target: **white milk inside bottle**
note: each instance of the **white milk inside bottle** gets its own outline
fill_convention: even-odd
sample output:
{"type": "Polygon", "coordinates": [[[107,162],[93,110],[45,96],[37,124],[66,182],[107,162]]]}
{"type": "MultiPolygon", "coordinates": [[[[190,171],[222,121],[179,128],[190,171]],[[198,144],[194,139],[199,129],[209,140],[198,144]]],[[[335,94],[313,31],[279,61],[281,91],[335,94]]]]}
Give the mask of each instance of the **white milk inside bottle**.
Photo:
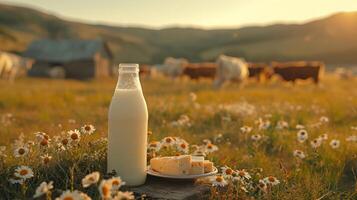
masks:
{"type": "Polygon", "coordinates": [[[144,184],[146,179],[147,149],[147,133],[148,115],[147,106],[143,94],[139,78],[139,68],[138,64],[119,64],[119,75],[116,87],[110,106],[108,116],[108,147],[107,168],[108,172],[116,171],[116,172],[128,186],[134,186],[144,184]]]}

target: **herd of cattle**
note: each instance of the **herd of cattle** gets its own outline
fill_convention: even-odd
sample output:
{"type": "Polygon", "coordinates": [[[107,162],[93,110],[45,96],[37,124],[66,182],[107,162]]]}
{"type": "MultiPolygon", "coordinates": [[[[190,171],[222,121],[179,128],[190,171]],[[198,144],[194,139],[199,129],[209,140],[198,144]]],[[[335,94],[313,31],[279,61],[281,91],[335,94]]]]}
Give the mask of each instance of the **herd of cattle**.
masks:
{"type": "MultiPolygon", "coordinates": [[[[271,77],[275,75],[279,76],[282,80],[294,82],[299,79],[311,79],[317,84],[324,70],[324,64],[321,62],[308,62],[304,61],[294,62],[271,62],[269,65],[265,63],[251,63],[247,62],[242,58],[233,57],[224,55],[220,55],[215,62],[189,63],[186,59],[180,58],[176,59],[170,57],[166,59],[160,69],[167,76],[174,78],[182,76],[187,76],[192,79],[207,78],[214,79],[214,87],[220,87],[225,82],[229,81],[241,83],[249,78],[255,79],[258,81],[262,81],[270,79],[271,77]]],[[[146,69],[142,71],[144,73],[149,70],[146,69]]]]}
{"type": "MultiPolygon", "coordinates": [[[[149,75],[155,72],[159,72],[169,77],[174,78],[185,76],[195,80],[202,78],[212,79],[214,87],[218,88],[224,83],[229,81],[241,83],[250,78],[255,79],[260,82],[271,79],[274,75],[285,81],[294,82],[299,79],[311,79],[314,83],[318,84],[325,67],[322,62],[312,62],[308,61],[288,62],[254,63],[247,62],[242,58],[220,55],[215,62],[190,63],[185,58],[175,58],[169,57],[165,59],[162,65],[154,67],[155,66],[141,65],[140,68],[140,75],[149,75]]],[[[17,55],[0,51],[0,78],[6,79],[13,81],[18,74],[22,72],[27,72],[31,67],[34,62],[34,60],[17,56],[17,55]]],[[[342,78],[348,78],[352,76],[350,72],[342,68],[336,70],[337,75],[342,78]]]]}

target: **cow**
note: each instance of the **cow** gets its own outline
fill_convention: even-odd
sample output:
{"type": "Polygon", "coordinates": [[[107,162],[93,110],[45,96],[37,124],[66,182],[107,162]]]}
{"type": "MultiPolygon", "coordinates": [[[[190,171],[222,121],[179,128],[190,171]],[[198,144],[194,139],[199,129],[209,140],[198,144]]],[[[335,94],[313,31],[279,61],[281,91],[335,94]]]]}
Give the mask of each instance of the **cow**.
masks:
{"type": "Polygon", "coordinates": [[[249,78],[255,79],[259,82],[270,79],[273,73],[269,66],[265,63],[255,63],[249,62],[248,64],[249,78]]]}
{"type": "Polygon", "coordinates": [[[216,61],[217,65],[216,74],[213,86],[217,88],[221,87],[222,84],[227,81],[233,81],[241,83],[248,78],[249,74],[248,68],[248,64],[246,62],[243,58],[232,57],[224,55],[220,55],[217,59],[216,61]]]}
{"type": "Polygon", "coordinates": [[[17,55],[5,52],[0,52],[0,76],[1,78],[9,80],[11,82],[13,82],[18,74],[23,70],[27,72],[32,66],[34,62],[34,60],[18,56],[17,55]]]}
{"type": "Polygon", "coordinates": [[[324,69],[324,64],[321,62],[316,62],[318,61],[310,62],[300,61],[298,62],[286,62],[284,63],[272,62],[272,65],[274,73],[275,74],[281,77],[283,80],[288,81],[295,83],[296,80],[300,79],[304,80],[308,79],[312,79],[316,85],[317,84],[319,83],[319,78],[321,74],[324,69]]]}
{"type": "Polygon", "coordinates": [[[185,75],[189,77],[191,79],[198,80],[199,78],[203,78],[214,79],[216,72],[217,64],[215,63],[211,63],[207,62],[205,63],[189,63],[184,66],[183,75],[185,75]]]}
{"type": "Polygon", "coordinates": [[[188,63],[188,61],[186,59],[182,58],[177,58],[169,57],[165,59],[161,69],[162,69],[162,72],[166,75],[173,78],[176,78],[182,75],[184,70],[184,68],[188,63]]]}

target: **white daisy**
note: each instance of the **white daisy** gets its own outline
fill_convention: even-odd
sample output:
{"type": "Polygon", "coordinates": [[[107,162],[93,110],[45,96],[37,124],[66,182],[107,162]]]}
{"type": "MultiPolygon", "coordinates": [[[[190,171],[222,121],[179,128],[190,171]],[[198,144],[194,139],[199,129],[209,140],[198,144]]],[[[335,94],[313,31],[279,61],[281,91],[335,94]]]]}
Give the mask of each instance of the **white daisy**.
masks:
{"type": "Polygon", "coordinates": [[[312,148],[316,148],[320,147],[322,143],[322,139],[321,138],[317,138],[313,140],[310,142],[312,148]]]}
{"type": "Polygon", "coordinates": [[[111,198],[112,189],[112,185],[111,182],[110,182],[106,180],[102,180],[98,188],[101,196],[103,199],[107,199],[111,198]]]}
{"type": "Polygon", "coordinates": [[[15,171],[14,175],[19,178],[25,179],[25,180],[33,177],[34,175],[33,171],[30,167],[26,166],[20,166],[16,168],[15,171]]]}
{"type": "Polygon", "coordinates": [[[277,122],[276,129],[280,130],[284,129],[289,128],[289,126],[288,122],[284,121],[285,120],[281,120],[277,122]]]}
{"type": "Polygon", "coordinates": [[[298,158],[303,159],[306,157],[305,153],[303,151],[299,150],[294,150],[293,155],[298,158]]]}
{"type": "Polygon", "coordinates": [[[40,142],[44,139],[49,140],[50,139],[48,135],[46,133],[42,132],[36,132],[35,134],[34,132],[37,141],[40,142]]]}
{"type": "Polygon", "coordinates": [[[259,134],[255,134],[251,136],[251,139],[254,141],[258,141],[263,137],[259,134]]]}
{"type": "Polygon", "coordinates": [[[250,133],[251,132],[253,128],[248,126],[244,126],[240,128],[241,132],[244,133],[250,133]]]}
{"type": "Polygon", "coordinates": [[[157,152],[159,151],[161,147],[161,143],[158,141],[153,141],[149,143],[148,146],[148,150],[154,151],[157,152]]]}
{"type": "Polygon", "coordinates": [[[26,146],[21,146],[16,148],[15,148],[14,152],[14,156],[17,157],[22,157],[28,154],[29,150],[26,146]]]}
{"type": "Polygon", "coordinates": [[[94,126],[90,124],[89,125],[85,125],[81,127],[81,130],[83,134],[87,134],[91,135],[96,130],[94,126]]]}
{"type": "Polygon", "coordinates": [[[55,199],[58,200],[81,200],[83,199],[81,195],[81,192],[80,192],[76,190],[72,191],[72,192],[69,190],[68,190],[64,192],[57,198],[55,199]]]}
{"type": "Polygon", "coordinates": [[[226,166],[223,166],[225,167],[221,167],[222,175],[224,178],[231,179],[233,177],[234,171],[234,169],[233,171],[230,167],[226,166]]]}
{"type": "Polygon", "coordinates": [[[269,176],[263,179],[264,180],[266,184],[271,184],[273,186],[277,185],[281,182],[275,177],[273,176],[269,176]]]}
{"type": "Polygon", "coordinates": [[[258,188],[262,191],[265,192],[267,192],[267,185],[265,181],[261,179],[260,179],[258,184],[258,188]]]}
{"type": "Polygon", "coordinates": [[[212,176],[210,179],[210,181],[213,186],[217,186],[222,187],[226,186],[228,183],[224,178],[223,176],[218,175],[216,176],[212,176]]]}
{"type": "Polygon", "coordinates": [[[80,136],[81,136],[80,132],[76,129],[75,130],[71,130],[67,132],[70,140],[72,143],[75,142],[79,142],[80,140],[80,136]]]}
{"type": "Polygon", "coordinates": [[[297,138],[300,143],[301,143],[305,142],[308,138],[308,134],[306,130],[302,129],[300,129],[297,134],[297,138]]]}
{"type": "Polygon", "coordinates": [[[172,146],[176,144],[175,139],[172,137],[166,137],[161,140],[161,144],[168,147],[168,146],[172,146]]]}
{"type": "Polygon", "coordinates": [[[328,140],[328,134],[323,134],[318,137],[322,140],[328,140]]]}
{"type": "Polygon", "coordinates": [[[215,145],[211,143],[210,143],[206,145],[205,146],[205,151],[209,153],[210,153],[214,152],[218,150],[218,147],[215,145]]]}
{"type": "Polygon", "coordinates": [[[20,178],[16,177],[14,178],[10,178],[9,181],[11,184],[18,184],[22,185],[25,181],[25,179],[20,178]]]}
{"type": "Polygon", "coordinates": [[[108,180],[109,182],[112,186],[112,190],[115,191],[119,190],[120,187],[126,184],[125,183],[118,175],[118,177],[114,177],[108,180]]]}
{"type": "Polygon", "coordinates": [[[93,172],[85,176],[82,180],[82,186],[85,188],[89,187],[89,186],[98,182],[100,177],[100,173],[96,171],[97,172],[93,172]]]}
{"type": "Polygon", "coordinates": [[[319,121],[322,123],[326,123],[329,122],[329,118],[325,116],[321,116],[323,117],[320,117],[319,121]]]}
{"type": "Polygon", "coordinates": [[[295,128],[298,129],[305,129],[305,126],[300,124],[297,124],[295,128]]]}
{"type": "Polygon", "coordinates": [[[43,164],[47,165],[52,159],[52,156],[49,156],[48,154],[44,154],[46,155],[40,156],[42,160],[43,164]]]}
{"type": "Polygon", "coordinates": [[[189,145],[186,141],[182,140],[177,143],[177,148],[179,151],[187,154],[189,151],[189,145]]]}
{"type": "Polygon", "coordinates": [[[352,136],[348,136],[346,139],[346,141],[351,142],[357,142],[357,135],[350,135],[352,136]]]}
{"type": "Polygon", "coordinates": [[[243,169],[241,170],[237,170],[236,172],[237,178],[238,176],[241,180],[242,178],[245,179],[251,179],[251,177],[249,173],[243,169]]]}
{"type": "Polygon", "coordinates": [[[335,139],[331,140],[330,145],[333,149],[336,149],[340,147],[340,142],[341,141],[335,139]]]}
{"type": "Polygon", "coordinates": [[[52,188],[53,190],[53,181],[48,182],[50,183],[44,182],[42,182],[36,189],[36,191],[33,197],[36,198],[48,193],[52,188]]]}

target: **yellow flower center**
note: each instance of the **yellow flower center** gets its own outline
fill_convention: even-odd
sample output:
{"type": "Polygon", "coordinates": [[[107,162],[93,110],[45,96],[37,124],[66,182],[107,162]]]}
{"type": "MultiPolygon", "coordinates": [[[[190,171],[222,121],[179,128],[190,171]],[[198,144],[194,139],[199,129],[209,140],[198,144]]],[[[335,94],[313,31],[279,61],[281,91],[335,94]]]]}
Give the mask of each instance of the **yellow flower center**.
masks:
{"type": "Polygon", "coordinates": [[[18,148],[18,153],[21,155],[25,153],[25,149],[24,148],[20,148],[19,150],[18,148]]]}
{"type": "Polygon", "coordinates": [[[112,183],[112,185],[116,185],[116,186],[120,185],[120,181],[118,180],[113,180],[112,183]]]}
{"type": "Polygon", "coordinates": [[[40,143],[40,145],[45,146],[49,145],[48,144],[48,140],[47,139],[43,139],[40,143]]]}
{"type": "Polygon", "coordinates": [[[185,149],[187,146],[185,143],[182,143],[180,146],[185,149]]]}
{"type": "Polygon", "coordinates": [[[64,138],[66,139],[62,139],[62,141],[61,141],[63,145],[67,145],[68,143],[68,139],[64,138]]]}
{"type": "Polygon", "coordinates": [[[233,172],[233,170],[229,168],[225,170],[225,171],[227,175],[231,175],[233,172]]]}
{"type": "Polygon", "coordinates": [[[28,170],[24,169],[23,169],[18,173],[22,176],[24,176],[28,174],[28,170]]]}
{"type": "Polygon", "coordinates": [[[74,200],[74,198],[70,196],[68,196],[63,199],[64,200],[74,200]]]}
{"type": "Polygon", "coordinates": [[[239,176],[243,176],[241,177],[245,176],[245,172],[244,171],[240,171],[239,174],[239,176]]]}
{"type": "Polygon", "coordinates": [[[44,157],[43,160],[44,164],[48,164],[50,162],[50,158],[48,157],[44,157]]]}
{"type": "Polygon", "coordinates": [[[208,149],[212,149],[213,147],[213,145],[212,144],[208,144],[207,147],[208,149]]]}
{"type": "Polygon", "coordinates": [[[220,176],[217,176],[216,179],[217,182],[222,182],[223,180],[224,179],[220,176]]]}
{"type": "Polygon", "coordinates": [[[72,133],[71,136],[72,141],[73,140],[77,140],[79,137],[77,133],[72,133]]]}
{"type": "Polygon", "coordinates": [[[166,138],[166,140],[165,140],[167,143],[171,143],[172,139],[170,138],[166,138]]]}
{"type": "Polygon", "coordinates": [[[271,176],[267,179],[271,182],[274,182],[275,180],[275,178],[271,176]]]}
{"type": "Polygon", "coordinates": [[[86,126],[83,128],[87,131],[90,131],[91,129],[91,127],[90,126],[86,126]]]}

